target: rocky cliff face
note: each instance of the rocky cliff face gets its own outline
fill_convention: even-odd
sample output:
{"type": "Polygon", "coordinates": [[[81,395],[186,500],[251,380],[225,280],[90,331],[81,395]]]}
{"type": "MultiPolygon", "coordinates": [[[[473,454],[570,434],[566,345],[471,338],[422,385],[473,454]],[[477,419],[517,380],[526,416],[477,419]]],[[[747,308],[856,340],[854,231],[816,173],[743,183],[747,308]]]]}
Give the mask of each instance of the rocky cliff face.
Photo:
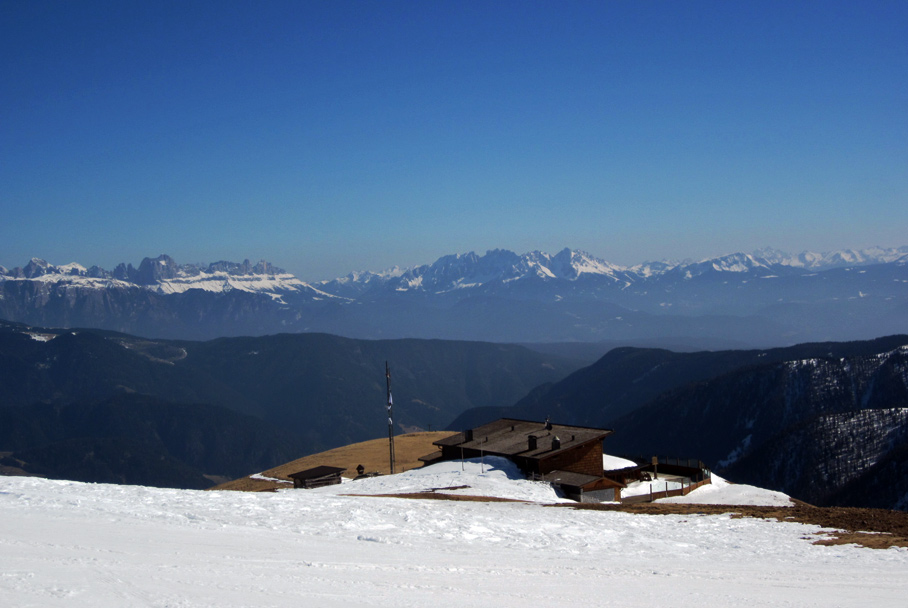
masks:
{"type": "MultiPolygon", "coordinates": [[[[772,487],[813,504],[831,504],[841,490],[871,474],[872,468],[878,463],[885,461],[893,451],[908,445],[908,407],[856,410],[819,416],[781,432],[763,445],[727,467],[724,474],[743,483],[772,487]]],[[[895,509],[896,503],[876,505],[895,509]]]]}
{"type": "MultiPolygon", "coordinates": [[[[823,505],[834,503],[842,490],[873,472],[875,466],[908,446],[908,347],[903,347],[870,356],[803,359],[739,370],[711,380],[666,393],[646,406],[615,422],[622,437],[614,442],[621,449],[636,453],[668,453],[699,457],[732,480],[780,490],[801,499],[823,505]]],[[[893,504],[866,505],[893,508],[893,504]]]]}

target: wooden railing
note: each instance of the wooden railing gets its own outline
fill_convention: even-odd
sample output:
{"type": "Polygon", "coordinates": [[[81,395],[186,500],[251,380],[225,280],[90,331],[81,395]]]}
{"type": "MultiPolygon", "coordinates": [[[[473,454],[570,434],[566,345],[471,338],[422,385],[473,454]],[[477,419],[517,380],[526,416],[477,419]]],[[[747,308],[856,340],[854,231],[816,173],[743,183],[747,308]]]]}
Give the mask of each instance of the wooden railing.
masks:
{"type": "Polygon", "coordinates": [[[705,476],[698,481],[692,481],[688,483],[667,481],[661,482],[658,479],[652,482],[650,493],[626,497],[622,497],[621,503],[632,504],[647,502],[652,502],[659,499],[677,496],[684,496],[704,485],[710,484],[712,479],[708,476],[705,476]],[[662,491],[653,491],[660,483],[664,483],[666,489],[662,491]],[[681,486],[682,487],[671,488],[672,484],[681,486]]]}

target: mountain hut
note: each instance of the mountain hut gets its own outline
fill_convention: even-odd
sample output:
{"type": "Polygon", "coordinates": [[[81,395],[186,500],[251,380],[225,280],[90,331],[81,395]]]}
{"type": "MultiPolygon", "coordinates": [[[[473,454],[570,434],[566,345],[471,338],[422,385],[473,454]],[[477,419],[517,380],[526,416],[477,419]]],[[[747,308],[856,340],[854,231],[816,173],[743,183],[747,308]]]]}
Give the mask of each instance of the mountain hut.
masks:
{"type": "Polygon", "coordinates": [[[603,458],[602,441],[614,431],[603,429],[511,419],[500,419],[494,422],[471,429],[434,442],[440,451],[420,458],[426,464],[446,460],[455,460],[463,458],[477,458],[484,455],[500,456],[510,459],[530,478],[547,481],[560,488],[568,497],[581,502],[619,501],[622,484],[603,476],[603,458]]]}
{"type": "Polygon", "coordinates": [[[341,474],[347,469],[338,467],[324,466],[318,466],[313,468],[294,473],[288,476],[293,480],[294,488],[310,489],[324,486],[341,484],[341,474]]]}

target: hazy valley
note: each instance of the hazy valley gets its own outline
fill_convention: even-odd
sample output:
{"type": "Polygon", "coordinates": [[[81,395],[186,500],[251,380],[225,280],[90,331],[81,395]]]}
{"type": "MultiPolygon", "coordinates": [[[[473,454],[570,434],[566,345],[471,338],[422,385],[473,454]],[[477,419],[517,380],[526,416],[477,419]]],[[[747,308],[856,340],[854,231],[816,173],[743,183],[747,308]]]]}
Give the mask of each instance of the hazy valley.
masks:
{"type": "Polygon", "coordinates": [[[97,330],[49,330],[5,322],[0,333],[3,369],[0,447],[5,471],[95,481],[201,488],[223,478],[241,476],[329,448],[381,436],[387,427],[384,412],[384,361],[391,361],[397,432],[470,428],[503,416],[611,428],[617,432],[606,441],[606,449],[619,455],[699,458],[733,481],[745,481],[820,504],[850,504],[905,509],[905,447],[908,442],[908,335],[845,343],[815,343],[770,350],[677,352],[631,347],[612,349],[592,365],[524,346],[435,340],[356,340],[321,334],[284,334],[254,338],[223,338],[204,342],[153,340],[97,330]],[[890,483],[877,484],[881,469],[890,483]]]}

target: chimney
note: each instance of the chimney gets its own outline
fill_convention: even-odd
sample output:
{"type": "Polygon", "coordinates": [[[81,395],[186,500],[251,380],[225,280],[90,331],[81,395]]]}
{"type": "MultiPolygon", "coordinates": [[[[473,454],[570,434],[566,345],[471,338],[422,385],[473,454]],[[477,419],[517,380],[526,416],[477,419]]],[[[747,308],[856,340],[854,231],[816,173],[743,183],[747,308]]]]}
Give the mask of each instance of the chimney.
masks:
{"type": "Polygon", "coordinates": [[[550,421],[549,417],[547,415],[545,422],[545,430],[552,430],[552,424],[550,421]]]}
{"type": "Polygon", "coordinates": [[[529,435],[528,438],[528,450],[532,451],[537,449],[537,437],[534,435],[529,435]]]}
{"type": "Polygon", "coordinates": [[[467,429],[463,432],[464,438],[464,443],[473,441],[473,429],[467,429]]]}
{"type": "Polygon", "coordinates": [[[559,437],[558,436],[554,436],[552,440],[552,450],[556,450],[560,449],[561,445],[561,442],[559,437]]]}

